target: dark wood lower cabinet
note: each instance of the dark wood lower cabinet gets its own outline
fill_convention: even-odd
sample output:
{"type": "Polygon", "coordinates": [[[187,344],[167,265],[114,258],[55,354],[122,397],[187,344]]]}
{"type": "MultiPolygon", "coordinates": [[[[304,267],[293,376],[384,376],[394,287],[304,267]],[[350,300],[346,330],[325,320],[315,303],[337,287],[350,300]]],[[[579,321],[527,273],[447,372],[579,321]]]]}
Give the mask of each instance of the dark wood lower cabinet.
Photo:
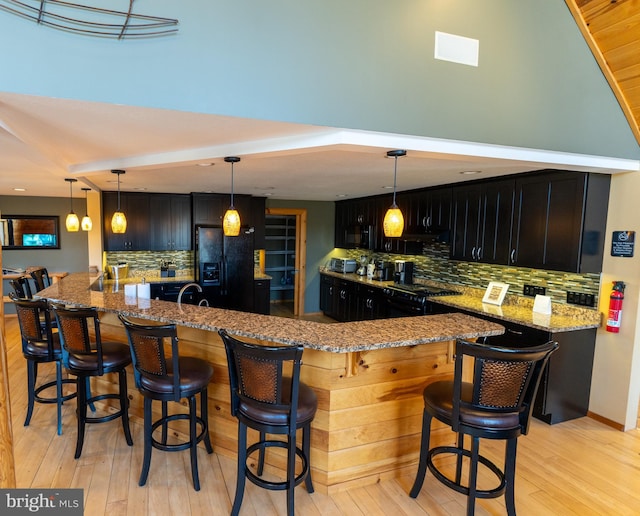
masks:
{"type": "Polygon", "coordinates": [[[486,343],[493,345],[515,347],[528,347],[542,344],[551,340],[557,341],[559,346],[549,359],[548,365],[543,375],[533,409],[533,415],[540,420],[553,424],[585,416],[588,412],[591,382],[595,348],[596,328],[553,333],[473,313],[474,312],[462,312],[501,324],[506,328],[505,334],[487,338],[486,343]]]}
{"type": "Polygon", "coordinates": [[[367,285],[362,285],[349,280],[345,280],[332,276],[321,274],[320,297],[320,309],[324,314],[341,322],[376,319],[385,317],[385,305],[381,288],[372,287],[367,285]]]}
{"type": "Polygon", "coordinates": [[[254,280],[254,312],[256,313],[268,315],[270,314],[270,280],[266,279],[262,279],[258,280],[254,280]]]}

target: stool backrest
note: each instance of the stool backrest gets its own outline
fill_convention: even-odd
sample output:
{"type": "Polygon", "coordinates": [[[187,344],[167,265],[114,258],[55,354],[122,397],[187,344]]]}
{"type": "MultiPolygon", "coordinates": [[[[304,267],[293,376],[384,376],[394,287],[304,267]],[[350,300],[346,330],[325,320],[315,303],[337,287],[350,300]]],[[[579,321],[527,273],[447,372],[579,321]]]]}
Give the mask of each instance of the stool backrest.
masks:
{"type": "Polygon", "coordinates": [[[73,355],[81,360],[83,356],[96,355],[97,370],[99,375],[103,375],[103,365],[102,346],[97,308],[85,308],[65,307],[58,305],[53,305],[53,309],[56,319],[61,342],[63,362],[65,366],[69,368],[69,355],[73,355]]]}
{"type": "Polygon", "coordinates": [[[37,292],[46,288],[51,285],[51,281],[46,268],[40,268],[34,270],[30,273],[35,283],[36,291],[37,292]]]}
{"type": "Polygon", "coordinates": [[[236,416],[241,401],[246,403],[268,405],[274,410],[291,411],[293,420],[289,422],[295,429],[295,418],[296,410],[291,407],[297,407],[301,361],[303,346],[275,346],[256,344],[241,341],[231,336],[224,330],[220,330],[219,334],[224,342],[227,357],[231,394],[231,407],[232,415],[236,416]],[[287,365],[286,376],[284,373],[286,364],[287,365]]]}
{"type": "Polygon", "coordinates": [[[460,424],[460,408],[463,407],[471,410],[519,414],[520,427],[523,434],[527,433],[534,400],[542,374],[550,356],[558,347],[558,343],[551,341],[541,345],[523,348],[510,348],[474,343],[459,339],[456,344],[456,357],[455,364],[452,424],[453,431],[458,431],[460,424]],[[465,356],[474,358],[472,380],[473,390],[471,399],[463,399],[462,385],[464,378],[465,356]]]}
{"type": "Polygon", "coordinates": [[[22,276],[18,278],[10,280],[10,286],[12,287],[15,294],[18,298],[25,299],[32,299],[32,293],[28,276],[22,276]]]}
{"type": "Polygon", "coordinates": [[[173,386],[172,398],[175,402],[180,400],[180,375],[177,331],[175,324],[163,325],[147,325],[135,323],[120,314],[119,318],[123,324],[126,331],[131,352],[136,388],[145,390],[141,380],[142,376],[155,379],[166,378],[172,380],[173,386]],[[165,345],[171,345],[171,368],[169,368],[165,351],[165,345]]]}
{"type": "Polygon", "coordinates": [[[9,294],[15,305],[18,318],[21,335],[23,354],[29,354],[28,347],[29,343],[41,343],[46,345],[47,349],[48,358],[51,362],[54,357],[54,340],[52,330],[51,317],[47,300],[21,299],[16,297],[14,293],[9,294]]]}

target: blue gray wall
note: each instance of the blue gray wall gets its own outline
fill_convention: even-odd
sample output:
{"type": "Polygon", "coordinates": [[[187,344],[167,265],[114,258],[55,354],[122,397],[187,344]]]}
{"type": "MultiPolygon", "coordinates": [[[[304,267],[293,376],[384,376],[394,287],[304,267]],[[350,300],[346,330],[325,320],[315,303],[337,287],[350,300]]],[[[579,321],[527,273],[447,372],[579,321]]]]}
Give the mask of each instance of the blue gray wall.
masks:
{"type": "MultiPolygon", "coordinates": [[[[68,98],[408,134],[639,159],[640,149],[607,83],[563,1],[463,0],[326,0],[322,2],[243,0],[136,0],[136,12],[180,19],[177,36],[139,41],[101,39],[59,32],[0,11],[0,47],[10,50],[3,53],[0,91],[68,98]],[[479,68],[433,60],[434,33],[439,30],[480,40],[479,68]]],[[[128,2],[122,0],[109,6],[126,9],[128,2]]]]}

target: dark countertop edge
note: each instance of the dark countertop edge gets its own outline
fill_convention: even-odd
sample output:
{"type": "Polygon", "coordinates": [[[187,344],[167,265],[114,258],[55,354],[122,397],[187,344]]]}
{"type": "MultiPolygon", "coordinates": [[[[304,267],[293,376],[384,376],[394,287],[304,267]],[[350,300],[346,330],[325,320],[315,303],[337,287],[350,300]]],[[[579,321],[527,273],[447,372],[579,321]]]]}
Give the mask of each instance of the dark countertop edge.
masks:
{"type": "Polygon", "coordinates": [[[343,323],[323,323],[241,312],[224,309],[184,305],[179,307],[176,303],[156,300],[144,300],[148,308],[140,308],[136,305],[125,305],[123,292],[104,294],[90,290],[90,285],[96,278],[84,273],[76,273],[38,293],[38,297],[45,298],[54,303],[82,306],[95,306],[99,311],[163,323],[169,323],[200,330],[216,332],[222,327],[231,334],[271,342],[293,345],[301,344],[306,348],[337,353],[344,353],[401,347],[409,347],[424,344],[454,340],[458,338],[470,339],[480,337],[504,334],[504,327],[496,323],[463,314],[455,314],[460,327],[471,324],[463,331],[456,333],[449,329],[442,331],[430,324],[425,326],[426,321],[451,327],[451,314],[343,323]],[[107,306],[92,302],[92,295],[101,295],[101,300],[124,306],[107,306]],[[408,337],[395,340],[391,337],[383,338],[390,333],[408,337]],[[71,287],[67,293],[60,293],[60,288],[71,287]],[[273,319],[278,319],[278,324],[274,326],[273,319]],[[264,331],[271,326],[275,331],[264,331]],[[198,321],[204,317],[208,322],[198,321]]]}

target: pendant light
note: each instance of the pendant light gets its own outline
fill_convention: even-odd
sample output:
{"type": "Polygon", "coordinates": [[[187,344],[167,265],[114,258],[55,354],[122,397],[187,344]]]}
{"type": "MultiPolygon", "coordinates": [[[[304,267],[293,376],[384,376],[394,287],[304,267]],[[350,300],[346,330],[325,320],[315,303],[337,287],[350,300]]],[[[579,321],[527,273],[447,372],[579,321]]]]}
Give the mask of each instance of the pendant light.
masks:
{"type": "Polygon", "coordinates": [[[401,237],[404,227],[404,219],[401,211],[396,204],[396,188],[397,166],[397,159],[406,155],[406,150],[392,150],[387,152],[387,157],[394,157],[394,173],[393,196],[393,201],[391,206],[386,212],[383,223],[384,235],[387,237],[401,237]]]}
{"type": "Polygon", "coordinates": [[[86,208],[85,211],[85,215],[82,219],[81,224],[81,229],[84,231],[91,231],[92,227],[92,221],[88,214],[88,192],[92,189],[85,187],[81,188],[85,193],[85,204],[86,208]]]}
{"type": "Polygon", "coordinates": [[[118,182],[117,201],[117,211],[112,215],[111,225],[113,233],[125,233],[127,226],[127,221],[125,215],[121,210],[120,203],[120,175],[125,174],[125,170],[112,170],[111,172],[117,175],[118,182]]]}
{"type": "Polygon", "coordinates": [[[239,236],[241,223],[239,213],[234,207],[234,163],[240,162],[240,157],[232,157],[225,157],[224,161],[231,164],[231,203],[229,208],[226,212],[223,219],[223,232],[225,236],[239,236]]]}
{"type": "Polygon", "coordinates": [[[72,189],[73,183],[77,182],[77,179],[73,178],[65,178],[65,181],[69,182],[70,186],[70,211],[66,218],[66,222],[65,223],[67,231],[72,232],[77,232],[80,226],[78,216],[74,213],[72,205],[72,189]]]}

